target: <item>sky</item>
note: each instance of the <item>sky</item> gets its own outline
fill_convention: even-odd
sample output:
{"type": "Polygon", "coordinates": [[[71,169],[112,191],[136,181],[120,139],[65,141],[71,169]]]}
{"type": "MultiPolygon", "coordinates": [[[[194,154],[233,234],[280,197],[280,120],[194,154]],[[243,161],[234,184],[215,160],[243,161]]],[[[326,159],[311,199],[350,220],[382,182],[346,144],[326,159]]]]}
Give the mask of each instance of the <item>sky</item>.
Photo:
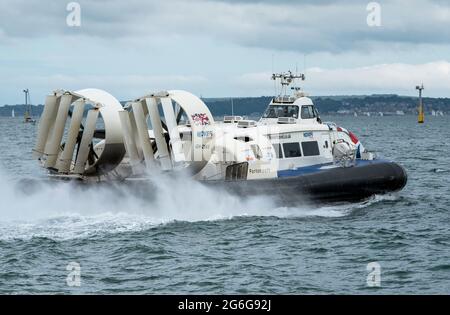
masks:
{"type": "Polygon", "coordinates": [[[55,0],[0,0],[0,105],[23,103],[23,88],[29,88],[32,103],[43,103],[46,95],[56,89],[75,90],[85,88],[98,88],[106,90],[120,100],[133,99],[150,92],[173,89],[183,89],[203,97],[258,96],[275,94],[274,85],[270,79],[271,73],[290,70],[306,73],[306,80],[301,84],[310,95],[389,94],[416,95],[415,86],[423,82],[425,86],[424,96],[450,97],[450,0],[380,0],[374,3],[362,0],[168,0],[161,1],[117,0],[78,0],[79,12],[69,1],[55,0]]]}

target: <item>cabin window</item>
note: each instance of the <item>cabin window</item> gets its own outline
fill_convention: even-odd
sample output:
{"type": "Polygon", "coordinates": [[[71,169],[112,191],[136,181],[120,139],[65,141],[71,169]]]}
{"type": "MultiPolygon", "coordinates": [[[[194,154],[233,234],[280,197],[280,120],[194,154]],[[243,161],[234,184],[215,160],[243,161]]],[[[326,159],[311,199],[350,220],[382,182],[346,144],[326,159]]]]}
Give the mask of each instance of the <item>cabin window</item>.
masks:
{"type": "Polygon", "coordinates": [[[247,178],[248,166],[248,162],[244,162],[242,163],[234,164],[229,166],[226,168],[226,172],[225,179],[228,180],[246,180],[247,178]]]}
{"type": "Polygon", "coordinates": [[[285,158],[287,158],[300,157],[301,155],[300,147],[299,143],[284,143],[283,146],[284,154],[285,158]]]}
{"type": "Polygon", "coordinates": [[[314,107],[312,105],[308,105],[306,106],[302,106],[301,111],[301,118],[304,119],[311,119],[316,117],[314,107]]]}
{"type": "Polygon", "coordinates": [[[298,106],[294,105],[270,105],[265,112],[263,116],[263,118],[272,118],[287,117],[298,118],[299,110],[298,106]]]}
{"type": "Polygon", "coordinates": [[[328,141],[325,141],[325,143],[324,148],[328,148],[329,146],[328,141]]]}
{"type": "Polygon", "coordinates": [[[276,155],[276,156],[278,159],[282,159],[283,157],[282,148],[280,143],[274,143],[273,145],[276,155]]]}
{"type": "Polygon", "coordinates": [[[317,141],[309,141],[307,142],[302,142],[302,148],[304,156],[315,156],[320,155],[320,153],[318,143],[317,141]]]}

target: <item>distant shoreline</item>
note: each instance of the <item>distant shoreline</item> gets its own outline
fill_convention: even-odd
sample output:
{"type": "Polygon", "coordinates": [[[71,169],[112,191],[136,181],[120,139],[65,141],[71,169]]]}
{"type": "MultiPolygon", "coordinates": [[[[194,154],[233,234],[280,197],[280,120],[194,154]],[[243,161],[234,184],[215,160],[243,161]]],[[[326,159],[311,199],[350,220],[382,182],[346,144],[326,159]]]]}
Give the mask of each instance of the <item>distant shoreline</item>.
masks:
{"type": "MultiPolygon", "coordinates": [[[[405,96],[387,94],[385,95],[347,96],[312,96],[313,101],[321,114],[354,115],[356,112],[358,116],[369,115],[375,115],[382,113],[387,116],[390,115],[416,114],[418,103],[417,97],[405,96]]],[[[263,113],[272,98],[271,96],[263,96],[259,97],[233,97],[233,106],[235,115],[257,116],[263,113]]],[[[210,109],[214,116],[231,115],[231,98],[222,98],[204,98],[203,100],[210,109]]],[[[426,113],[430,114],[433,111],[441,112],[446,115],[450,114],[450,98],[424,98],[424,102],[426,113]]],[[[0,116],[10,116],[13,109],[16,116],[23,116],[27,107],[23,104],[17,104],[15,105],[6,105],[0,106],[0,116]]],[[[44,107],[41,103],[40,105],[32,105],[32,116],[40,116],[44,107]]]]}

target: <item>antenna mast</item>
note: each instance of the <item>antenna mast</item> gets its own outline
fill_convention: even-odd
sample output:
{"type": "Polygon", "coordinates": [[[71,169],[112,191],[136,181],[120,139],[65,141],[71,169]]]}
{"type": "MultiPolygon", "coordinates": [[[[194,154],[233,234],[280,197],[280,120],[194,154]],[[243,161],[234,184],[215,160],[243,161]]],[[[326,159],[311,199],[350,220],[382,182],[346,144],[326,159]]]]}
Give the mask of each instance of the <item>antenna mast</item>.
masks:
{"type": "Polygon", "coordinates": [[[231,115],[234,116],[234,107],[233,98],[231,98],[231,115]]]}
{"type": "MultiPolygon", "coordinates": [[[[275,73],[274,66],[274,60],[275,56],[276,55],[272,54],[272,74],[275,73]]],[[[277,95],[277,88],[275,80],[274,83],[274,95],[277,95]]]]}
{"type": "Polygon", "coordinates": [[[275,80],[279,79],[282,87],[280,92],[280,96],[287,96],[287,87],[297,79],[301,79],[303,82],[305,79],[305,75],[303,74],[294,74],[293,75],[291,71],[289,71],[285,73],[273,73],[272,76],[272,80],[277,81],[275,80]]]}

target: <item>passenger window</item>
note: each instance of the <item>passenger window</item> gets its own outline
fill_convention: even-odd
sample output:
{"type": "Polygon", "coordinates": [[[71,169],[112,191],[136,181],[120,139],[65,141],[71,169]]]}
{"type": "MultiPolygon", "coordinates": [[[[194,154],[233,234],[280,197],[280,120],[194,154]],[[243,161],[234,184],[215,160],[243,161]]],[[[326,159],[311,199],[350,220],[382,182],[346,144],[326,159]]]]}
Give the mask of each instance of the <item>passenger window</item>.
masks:
{"type": "Polygon", "coordinates": [[[307,142],[302,142],[302,148],[304,156],[315,156],[320,155],[320,153],[318,143],[317,141],[309,141],[307,142]]]}
{"type": "Polygon", "coordinates": [[[301,155],[300,147],[299,143],[284,143],[283,146],[284,154],[285,158],[287,158],[300,157],[301,155]]]}
{"type": "Polygon", "coordinates": [[[281,144],[277,143],[274,143],[273,146],[275,150],[276,156],[278,159],[282,159],[283,158],[283,154],[282,151],[281,144]]]}

